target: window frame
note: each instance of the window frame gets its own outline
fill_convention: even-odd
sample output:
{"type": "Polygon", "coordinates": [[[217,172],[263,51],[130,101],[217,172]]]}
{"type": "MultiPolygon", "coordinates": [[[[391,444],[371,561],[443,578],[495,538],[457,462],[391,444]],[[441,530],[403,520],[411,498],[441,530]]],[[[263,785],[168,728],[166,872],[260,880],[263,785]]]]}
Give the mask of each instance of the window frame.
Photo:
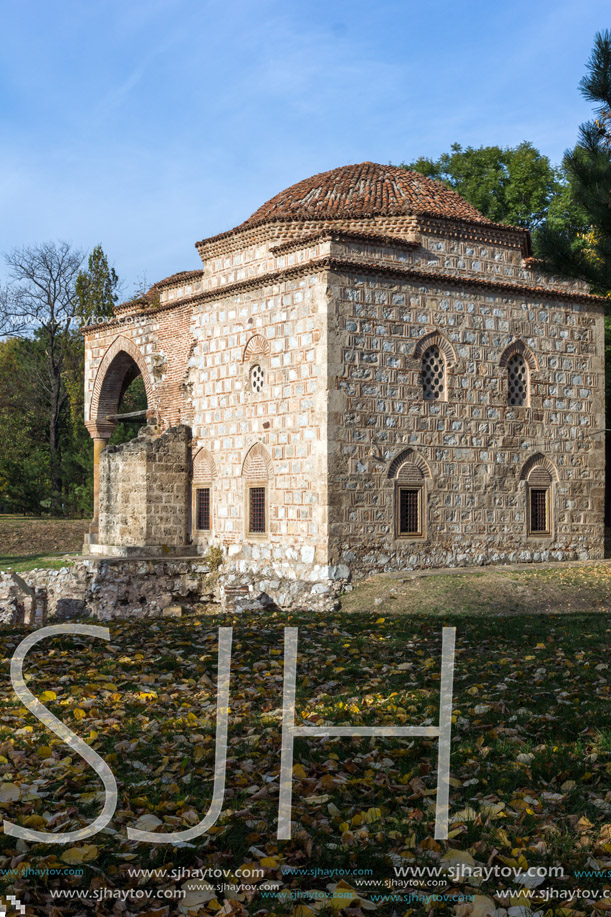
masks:
{"type": "Polygon", "coordinates": [[[520,350],[515,350],[507,360],[505,364],[505,403],[507,408],[512,409],[518,409],[530,407],[531,380],[530,377],[530,367],[528,361],[525,356],[520,350]],[[525,371],[525,394],[524,401],[520,404],[512,404],[510,401],[510,364],[517,357],[521,358],[525,371]]]}
{"type": "Polygon", "coordinates": [[[261,360],[257,362],[253,362],[250,366],[248,374],[248,380],[251,394],[255,396],[262,396],[267,383],[267,369],[261,360]],[[259,370],[261,374],[261,386],[258,390],[254,386],[254,376],[256,370],[259,370]]]}
{"type": "Polygon", "coordinates": [[[426,502],[426,484],[424,480],[422,484],[409,484],[396,481],[394,491],[394,517],[395,539],[402,542],[407,541],[423,541],[426,537],[426,516],[425,512],[426,502]],[[404,491],[416,492],[417,496],[418,528],[418,532],[405,532],[401,530],[401,493],[404,491]]]}
{"type": "Polygon", "coordinates": [[[191,539],[197,541],[211,537],[214,530],[214,490],[212,480],[202,480],[192,481],[191,488],[191,508],[190,529],[191,539]],[[197,491],[209,489],[209,513],[210,529],[201,529],[197,528],[197,491]]]}
{"type": "Polygon", "coordinates": [[[212,488],[211,484],[200,482],[196,482],[193,486],[193,507],[194,533],[212,533],[213,510],[212,495],[212,488]],[[208,528],[203,528],[199,526],[198,501],[198,493],[201,491],[208,491],[208,528]]]}
{"type": "Polygon", "coordinates": [[[249,539],[264,539],[268,537],[270,533],[269,518],[269,481],[246,481],[245,494],[245,537],[249,539]],[[251,490],[262,489],[264,493],[264,531],[251,531],[251,490]]]}
{"type": "Polygon", "coordinates": [[[448,381],[447,358],[443,349],[438,342],[431,342],[423,351],[420,358],[420,379],[421,397],[423,402],[429,404],[436,404],[443,403],[448,401],[448,381]],[[437,348],[442,367],[442,384],[439,398],[430,398],[426,397],[425,386],[425,360],[427,353],[434,348],[437,348]]]}
{"type": "Polygon", "coordinates": [[[529,537],[540,538],[553,538],[553,502],[552,498],[553,492],[553,483],[547,484],[532,484],[527,481],[527,529],[529,537]],[[533,494],[535,491],[545,493],[546,530],[534,530],[532,523],[532,506],[533,494]]]}

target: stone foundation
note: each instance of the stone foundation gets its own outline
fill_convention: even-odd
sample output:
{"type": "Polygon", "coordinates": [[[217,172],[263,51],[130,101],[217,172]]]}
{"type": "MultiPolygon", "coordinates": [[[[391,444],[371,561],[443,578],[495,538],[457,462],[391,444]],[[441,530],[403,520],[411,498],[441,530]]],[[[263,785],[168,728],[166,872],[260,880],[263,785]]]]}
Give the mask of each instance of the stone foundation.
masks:
{"type": "Polygon", "coordinates": [[[106,558],[84,557],[59,570],[36,569],[20,575],[24,584],[39,595],[38,608],[44,607],[44,614],[35,610],[31,599],[9,573],[0,573],[0,624],[43,624],[48,620],[62,621],[89,616],[102,620],[151,617],[179,613],[178,605],[185,613],[213,610],[216,603],[223,611],[265,610],[273,607],[325,611],[335,606],[342,584],[337,569],[321,568],[317,573],[318,579],[300,579],[298,570],[282,570],[271,566],[265,577],[251,569],[223,568],[219,571],[212,571],[202,558],[161,559],[151,558],[106,558]]]}

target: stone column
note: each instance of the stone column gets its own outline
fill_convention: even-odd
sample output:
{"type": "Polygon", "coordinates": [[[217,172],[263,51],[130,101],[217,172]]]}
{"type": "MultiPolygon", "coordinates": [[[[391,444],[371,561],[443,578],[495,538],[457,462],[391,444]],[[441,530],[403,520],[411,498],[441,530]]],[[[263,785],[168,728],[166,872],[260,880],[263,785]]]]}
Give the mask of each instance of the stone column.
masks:
{"type": "Polygon", "coordinates": [[[93,440],[93,492],[94,512],[89,531],[90,535],[97,535],[99,519],[99,464],[100,456],[114,430],[115,424],[108,423],[103,425],[95,424],[86,424],[89,432],[93,440]]]}
{"type": "Polygon", "coordinates": [[[94,437],[93,442],[93,491],[94,513],[90,528],[90,532],[95,533],[98,531],[99,514],[99,461],[101,452],[106,446],[108,442],[108,438],[94,437]]]}

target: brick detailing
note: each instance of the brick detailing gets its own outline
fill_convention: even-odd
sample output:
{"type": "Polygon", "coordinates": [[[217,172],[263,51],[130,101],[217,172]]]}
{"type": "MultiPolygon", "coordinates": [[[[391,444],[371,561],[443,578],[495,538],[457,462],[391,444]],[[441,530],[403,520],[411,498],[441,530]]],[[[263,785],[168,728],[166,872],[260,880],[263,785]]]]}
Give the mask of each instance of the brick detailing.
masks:
{"type": "Polygon", "coordinates": [[[499,363],[500,368],[505,368],[513,357],[517,354],[522,356],[529,368],[533,372],[537,372],[539,367],[536,357],[532,350],[521,340],[515,340],[503,351],[499,363]]]}
{"type": "Polygon", "coordinates": [[[205,483],[213,481],[216,476],[216,466],[212,456],[208,449],[203,447],[198,450],[193,459],[193,483],[200,482],[205,483]]]}
{"type": "Polygon", "coordinates": [[[542,454],[537,454],[530,457],[524,465],[521,472],[521,480],[529,480],[529,483],[541,485],[550,483],[553,481],[558,481],[558,471],[552,462],[542,454]]]}
{"type": "Polygon", "coordinates": [[[260,334],[256,334],[251,337],[244,348],[243,359],[245,361],[257,356],[264,355],[268,355],[270,350],[269,342],[260,334]]]}
{"type": "Polygon", "coordinates": [[[422,484],[424,477],[431,478],[430,468],[424,458],[417,453],[412,449],[405,449],[389,464],[388,477],[393,478],[399,483],[408,485],[422,484]]]}
{"type": "Polygon", "coordinates": [[[456,353],[454,348],[443,334],[436,331],[426,334],[418,340],[414,350],[414,357],[421,360],[428,349],[432,347],[437,347],[445,357],[446,365],[450,368],[456,361],[456,353]]]}
{"type": "Polygon", "coordinates": [[[272,478],[272,461],[266,449],[259,443],[255,443],[248,452],[243,463],[242,476],[248,481],[264,481],[272,478]]]}
{"type": "Polygon", "coordinates": [[[87,420],[91,424],[106,425],[106,415],[116,413],[122,396],[129,385],[137,375],[141,374],[144,382],[149,411],[154,408],[154,390],[145,359],[139,350],[129,338],[119,335],[109,346],[99,364],[93,385],[87,420]]]}

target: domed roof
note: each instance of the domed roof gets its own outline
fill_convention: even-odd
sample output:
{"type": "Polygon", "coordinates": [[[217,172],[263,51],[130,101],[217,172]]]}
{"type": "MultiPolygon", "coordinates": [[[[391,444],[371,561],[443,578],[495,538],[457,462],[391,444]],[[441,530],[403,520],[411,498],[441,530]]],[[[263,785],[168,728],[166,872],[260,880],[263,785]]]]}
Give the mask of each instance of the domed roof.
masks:
{"type": "Polygon", "coordinates": [[[365,162],[360,164],[348,165],[315,175],[291,186],[262,205],[240,228],[278,220],[312,220],[355,219],[371,217],[420,214],[449,219],[490,224],[489,220],[455,192],[440,182],[401,167],[365,162]]]}

